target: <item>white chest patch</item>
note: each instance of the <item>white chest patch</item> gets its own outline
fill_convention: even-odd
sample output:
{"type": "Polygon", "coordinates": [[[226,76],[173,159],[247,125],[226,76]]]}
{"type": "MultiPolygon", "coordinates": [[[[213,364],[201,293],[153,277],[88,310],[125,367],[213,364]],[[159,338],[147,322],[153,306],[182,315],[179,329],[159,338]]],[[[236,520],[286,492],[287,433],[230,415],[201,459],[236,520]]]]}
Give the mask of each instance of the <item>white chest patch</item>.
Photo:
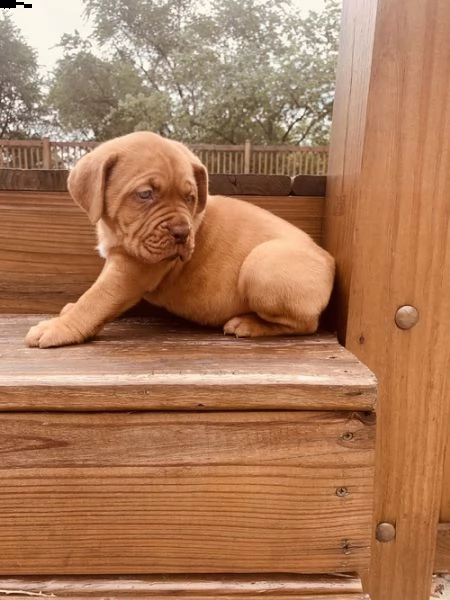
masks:
{"type": "Polygon", "coordinates": [[[107,258],[107,250],[104,243],[102,242],[100,242],[97,246],[97,248],[96,248],[99,253],[100,256],[105,259],[107,258]]]}

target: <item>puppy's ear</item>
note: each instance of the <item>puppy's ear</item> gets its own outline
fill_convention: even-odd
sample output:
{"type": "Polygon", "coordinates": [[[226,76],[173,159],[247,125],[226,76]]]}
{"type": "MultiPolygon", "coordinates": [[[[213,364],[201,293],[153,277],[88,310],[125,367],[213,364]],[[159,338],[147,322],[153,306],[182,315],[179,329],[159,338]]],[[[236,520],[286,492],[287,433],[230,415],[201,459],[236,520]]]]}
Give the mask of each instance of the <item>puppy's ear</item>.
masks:
{"type": "Polygon", "coordinates": [[[104,210],[105,190],[108,177],[113,166],[117,160],[117,155],[94,150],[80,159],[70,173],[67,182],[68,189],[73,199],[88,215],[89,219],[92,224],[96,224],[101,218],[104,210]]]}
{"type": "Polygon", "coordinates": [[[179,142],[171,140],[170,142],[185,154],[189,160],[192,166],[194,175],[196,181],[198,196],[198,205],[197,212],[202,212],[206,205],[208,194],[208,173],[206,168],[197,156],[185,145],[179,142]]]}
{"type": "Polygon", "coordinates": [[[199,161],[193,163],[194,176],[196,181],[198,196],[198,212],[202,212],[205,208],[207,200],[208,194],[208,175],[206,167],[199,161]]]}

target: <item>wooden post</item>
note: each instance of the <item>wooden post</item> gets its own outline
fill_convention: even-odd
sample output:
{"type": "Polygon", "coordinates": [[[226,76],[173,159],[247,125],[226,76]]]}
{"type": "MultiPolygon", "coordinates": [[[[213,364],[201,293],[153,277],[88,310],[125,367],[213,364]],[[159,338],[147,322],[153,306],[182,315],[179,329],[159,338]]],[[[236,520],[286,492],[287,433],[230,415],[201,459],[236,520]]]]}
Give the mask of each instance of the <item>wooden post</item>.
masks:
{"type": "Polygon", "coordinates": [[[52,169],[51,158],[50,139],[44,137],[43,142],[43,168],[46,169],[52,169]]]}
{"type": "Polygon", "coordinates": [[[249,174],[251,171],[251,143],[250,139],[245,141],[244,152],[244,174],[249,174]]]}
{"type": "Polygon", "coordinates": [[[337,309],[339,334],[345,345],[370,367],[379,378],[378,431],[373,554],[368,590],[373,600],[422,600],[429,599],[442,486],[443,462],[450,398],[450,85],[450,2],[446,0],[409,0],[406,7],[404,0],[344,0],[341,50],[329,166],[328,195],[326,205],[325,244],[338,261],[337,309]],[[376,524],[383,522],[394,525],[395,539],[375,541],[376,524]],[[405,329],[408,314],[414,323],[413,309],[397,310],[406,304],[418,310],[418,322],[405,329]]]}

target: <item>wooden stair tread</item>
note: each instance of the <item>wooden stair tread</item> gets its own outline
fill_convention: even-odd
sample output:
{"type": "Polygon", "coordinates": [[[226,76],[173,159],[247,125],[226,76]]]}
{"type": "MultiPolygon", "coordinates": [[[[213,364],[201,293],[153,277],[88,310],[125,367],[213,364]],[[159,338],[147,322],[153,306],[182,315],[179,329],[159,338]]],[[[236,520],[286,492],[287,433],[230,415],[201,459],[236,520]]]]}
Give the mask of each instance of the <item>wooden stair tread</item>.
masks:
{"type": "Polygon", "coordinates": [[[376,382],[371,372],[328,333],[305,337],[283,337],[252,340],[226,337],[220,332],[172,318],[158,317],[120,320],[107,326],[95,341],[83,345],[45,350],[31,349],[25,346],[24,337],[29,327],[40,320],[42,316],[0,316],[0,410],[96,410],[227,409],[356,410],[369,411],[374,409],[376,382]]]}
{"type": "Polygon", "coordinates": [[[244,575],[201,576],[192,574],[188,576],[182,575],[130,577],[54,577],[50,579],[33,577],[15,578],[0,578],[0,590],[10,598],[20,598],[32,596],[59,598],[68,598],[72,600],[79,598],[107,598],[111,600],[123,598],[154,598],[181,597],[191,600],[210,598],[222,599],[243,598],[253,600],[262,596],[279,600],[297,598],[304,600],[370,600],[363,592],[360,580],[355,576],[339,576],[323,575],[319,576],[297,575],[289,575],[279,576],[270,574],[254,576],[244,575]]]}

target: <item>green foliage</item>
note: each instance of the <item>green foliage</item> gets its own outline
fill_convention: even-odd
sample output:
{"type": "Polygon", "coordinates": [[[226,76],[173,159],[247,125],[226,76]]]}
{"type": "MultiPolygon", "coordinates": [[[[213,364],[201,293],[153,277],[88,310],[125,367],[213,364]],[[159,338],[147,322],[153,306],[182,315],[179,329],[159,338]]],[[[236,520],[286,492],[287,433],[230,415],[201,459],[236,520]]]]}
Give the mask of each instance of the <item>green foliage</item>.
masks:
{"type": "Polygon", "coordinates": [[[340,11],[336,0],[327,0],[325,12],[304,15],[288,0],[277,2],[270,0],[211,0],[207,5],[196,0],[84,0],[87,13],[94,26],[94,42],[101,48],[101,55],[78,36],[65,36],[62,41],[65,52],[55,71],[50,97],[66,130],[80,130],[99,139],[121,134],[137,129],[149,129],[187,141],[218,143],[242,143],[247,137],[255,143],[327,143],[333,97],[340,11]]]}
{"type": "Polygon", "coordinates": [[[6,11],[0,11],[0,138],[20,138],[28,136],[34,131],[41,112],[40,105],[42,98],[40,89],[41,83],[38,73],[37,57],[35,52],[23,39],[18,29],[14,24],[6,11]]]}
{"type": "Polygon", "coordinates": [[[117,123],[115,115],[121,101],[128,94],[136,97],[143,89],[140,76],[131,62],[122,60],[117,57],[107,60],[100,58],[93,53],[90,43],[82,40],[77,34],[71,35],[66,34],[61,41],[64,48],[64,56],[58,63],[54,73],[54,77],[49,96],[50,104],[57,108],[60,124],[68,131],[77,130],[88,135],[91,130],[95,138],[102,139],[121,133],[121,129],[126,129],[126,124],[117,123]]]}

